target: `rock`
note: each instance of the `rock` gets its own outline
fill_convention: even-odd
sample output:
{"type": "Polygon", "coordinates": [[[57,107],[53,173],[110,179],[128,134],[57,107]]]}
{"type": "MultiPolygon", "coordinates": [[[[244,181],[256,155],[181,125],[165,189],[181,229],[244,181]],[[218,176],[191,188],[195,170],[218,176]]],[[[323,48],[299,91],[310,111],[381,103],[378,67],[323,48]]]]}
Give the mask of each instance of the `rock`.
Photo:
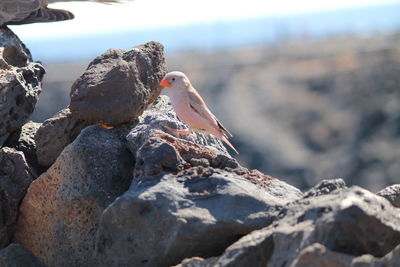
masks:
{"type": "Polygon", "coordinates": [[[329,179],[323,180],[320,182],[315,186],[310,189],[304,194],[304,198],[313,197],[328,194],[336,190],[338,190],[346,188],[346,185],[343,179],[339,178],[337,179],[329,179]]]}
{"type": "Polygon", "coordinates": [[[158,181],[154,180],[134,182],[129,190],[106,209],[101,219],[96,246],[97,255],[101,266],[168,266],[178,263],[186,257],[195,256],[208,257],[218,255],[230,244],[242,236],[254,230],[270,224],[276,216],[275,207],[285,205],[286,200],[269,193],[237,174],[219,169],[198,167],[182,171],[175,175],[171,174],[162,175],[158,181]]]}
{"type": "Polygon", "coordinates": [[[0,117],[0,136],[10,133],[20,128],[26,121],[33,111],[41,91],[41,82],[45,72],[42,66],[38,63],[33,62],[29,51],[12,31],[5,27],[0,27],[0,117]]]}
{"type": "Polygon", "coordinates": [[[391,202],[394,207],[400,208],[400,184],[394,184],[383,189],[378,192],[377,195],[385,198],[391,202]]]}
{"type": "Polygon", "coordinates": [[[48,167],[53,164],[64,148],[73,141],[84,127],[88,126],[88,123],[77,118],[76,116],[72,115],[69,109],[65,108],[57,113],[52,118],[48,119],[41,125],[36,134],[35,139],[37,150],[37,156],[39,164],[44,167],[48,167]]]}
{"type": "Polygon", "coordinates": [[[388,201],[358,187],[354,187],[334,191],[329,194],[306,198],[294,202],[281,210],[278,220],[266,228],[252,232],[227,248],[223,254],[215,261],[215,266],[297,266],[294,262],[316,262],[326,264],[325,259],[336,264],[346,264],[351,258],[344,256],[338,257],[336,253],[340,253],[352,256],[359,256],[365,254],[370,254],[375,257],[381,257],[393,250],[400,242],[400,216],[397,209],[392,207],[388,201]],[[327,256],[319,248],[308,246],[318,243],[330,250],[327,256]],[[311,259],[310,254],[325,255],[320,259],[311,259]]]}
{"type": "Polygon", "coordinates": [[[369,267],[374,266],[378,267],[391,266],[400,266],[400,245],[383,257],[381,258],[366,254],[358,257],[336,252],[330,250],[326,247],[318,243],[314,243],[301,251],[298,258],[291,266],[300,267],[316,266],[339,267],[369,267]]]}
{"type": "Polygon", "coordinates": [[[32,172],[26,161],[23,153],[11,148],[4,147],[0,149],[0,203],[1,207],[0,224],[0,248],[4,247],[9,243],[14,229],[14,225],[17,219],[18,213],[18,206],[24,195],[29,185],[35,177],[32,172]]]}
{"type": "Polygon", "coordinates": [[[46,265],[41,262],[28,250],[19,244],[12,243],[8,246],[0,251],[0,266],[3,267],[46,267],[46,265]]]}
{"type": "Polygon", "coordinates": [[[76,139],[64,149],[54,164],[31,184],[26,195],[21,204],[17,227],[14,237],[15,242],[20,243],[34,253],[37,257],[50,266],[91,266],[92,257],[94,246],[94,239],[101,214],[106,207],[129,188],[132,177],[133,159],[127,148],[124,139],[129,129],[123,128],[107,130],[97,126],[91,126],[84,129],[76,139]]]}
{"type": "Polygon", "coordinates": [[[154,42],[149,42],[127,51],[116,49],[110,49],[104,54],[94,59],[89,65],[86,71],[73,85],[71,89],[71,99],[70,108],[72,113],[78,118],[93,123],[102,123],[110,125],[115,125],[132,121],[138,118],[147,106],[157,98],[162,88],[157,85],[165,74],[166,70],[163,53],[163,47],[160,43],[154,42]]]}
{"type": "Polygon", "coordinates": [[[38,162],[36,151],[35,135],[37,131],[42,124],[30,121],[22,126],[22,128],[16,131],[9,135],[8,139],[5,141],[4,146],[11,147],[23,152],[28,163],[37,173],[41,173],[42,169],[38,162]]]}
{"type": "Polygon", "coordinates": [[[272,222],[280,209],[289,201],[293,201],[302,197],[302,193],[297,189],[274,178],[254,170],[248,170],[240,166],[213,137],[200,135],[191,141],[174,137],[159,130],[164,125],[182,126],[178,120],[171,118],[171,112],[164,112],[170,108],[162,97],[153,108],[143,114],[138,123],[127,136],[130,148],[135,157],[134,179],[129,190],[108,207],[102,215],[96,242],[96,255],[100,266],[168,266],[179,263],[183,258],[193,256],[208,257],[218,255],[230,244],[242,236],[256,229],[262,228],[272,222]],[[205,146],[198,143],[205,142],[205,146]]]}

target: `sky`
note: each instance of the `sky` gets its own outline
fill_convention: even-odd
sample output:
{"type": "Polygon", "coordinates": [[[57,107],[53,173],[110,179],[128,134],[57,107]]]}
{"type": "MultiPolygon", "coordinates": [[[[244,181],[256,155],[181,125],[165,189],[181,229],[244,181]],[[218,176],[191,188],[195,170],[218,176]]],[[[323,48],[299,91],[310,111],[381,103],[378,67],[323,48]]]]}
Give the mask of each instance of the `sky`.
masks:
{"type": "Polygon", "coordinates": [[[58,3],[50,5],[50,7],[71,10],[75,15],[75,20],[53,23],[44,23],[16,26],[11,26],[12,30],[25,40],[33,40],[51,38],[59,36],[74,36],[131,30],[138,30],[160,28],[193,23],[209,23],[217,21],[240,19],[259,16],[273,16],[287,14],[292,14],[327,10],[387,3],[399,3],[400,0],[338,0],[332,1],[310,0],[295,1],[291,0],[248,0],[244,1],[224,0],[137,0],[125,3],[109,5],[87,2],[58,3]]]}

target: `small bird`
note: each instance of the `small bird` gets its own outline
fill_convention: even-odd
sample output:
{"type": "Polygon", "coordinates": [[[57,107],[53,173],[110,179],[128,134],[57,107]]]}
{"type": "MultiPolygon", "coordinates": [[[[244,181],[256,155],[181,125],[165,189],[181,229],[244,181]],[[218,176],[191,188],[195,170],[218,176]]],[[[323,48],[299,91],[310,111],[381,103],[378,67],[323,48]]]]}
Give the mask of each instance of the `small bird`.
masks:
{"type": "Polygon", "coordinates": [[[58,9],[52,9],[47,7],[48,4],[59,2],[81,1],[85,1],[107,3],[113,3],[122,2],[122,0],[0,0],[0,26],[5,25],[16,25],[33,23],[42,22],[51,22],[67,20],[73,19],[74,15],[70,12],[66,10],[58,9]]]}
{"type": "Polygon", "coordinates": [[[172,106],[180,120],[181,120],[188,126],[190,130],[175,130],[175,132],[182,133],[188,133],[192,131],[211,134],[224,142],[238,154],[238,152],[228,140],[227,138],[233,136],[218,120],[215,115],[213,115],[198,92],[192,85],[189,79],[184,73],[177,71],[167,73],[160,83],[160,86],[167,87],[170,89],[170,97],[172,106]]]}

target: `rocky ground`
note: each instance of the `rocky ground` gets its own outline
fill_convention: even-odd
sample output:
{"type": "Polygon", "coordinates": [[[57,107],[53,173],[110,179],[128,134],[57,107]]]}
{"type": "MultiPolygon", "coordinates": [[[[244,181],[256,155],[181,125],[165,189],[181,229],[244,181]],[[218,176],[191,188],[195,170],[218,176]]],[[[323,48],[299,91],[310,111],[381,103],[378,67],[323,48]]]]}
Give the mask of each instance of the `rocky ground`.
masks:
{"type": "Polygon", "coordinates": [[[159,80],[167,73],[162,44],[151,42],[126,50],[112,49],[94,59],[71,88],[69,106],[41,123],[25,122],[33,108],[18,110],[19,104],[39,96],[42,72],[29,72],[31,76],[22,74],[30,64],[43,71],[39,63],[33,63],[27,51],[26,63],[11,65],[6,50],[17,54],[27,50],[7,28],[2,28],[0,36],[12,41],[4,41],[0,59],[9,65],[1,70],[5,77],[14,77],[3,83],[0,98],[4,100],[1,107],[14,108],[12,112],[22,112],[17,126],[10,127],[7,120],[13,120],[15,116],[5,118],[0,133],[8,137],[0,150],[0,199],[2,219],[0,223],[0,266],[246,266],[396,266],[400,264],[400,185],[396,184],[383,189],[376,194],[357,186],[348,187],[342,179],[323,180],[307,191],[302,191],[278,179],[254,169],[247,169],[231,156],[219,140],[209,135],[173,136],[167,128],[181,129],[187,127],[176,117],[166,96],[160,96],[159,80]],[[20,83],[18,94],[14,94],[16,81],[20,83]],[[101,128],[98,123],[110,125],[112,129],[101,128]]]}

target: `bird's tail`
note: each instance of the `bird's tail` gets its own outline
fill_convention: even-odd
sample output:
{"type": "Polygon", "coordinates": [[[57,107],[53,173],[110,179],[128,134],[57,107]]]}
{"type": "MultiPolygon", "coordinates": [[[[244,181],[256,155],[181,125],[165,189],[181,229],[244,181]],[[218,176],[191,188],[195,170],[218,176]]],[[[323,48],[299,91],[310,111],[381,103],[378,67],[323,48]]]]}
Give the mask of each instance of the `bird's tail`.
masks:
{"type": "Polygon", "coordinates": [[[224,143],[225,143],[233,150],[238,154],[240,153],[234,148],[234,147],[223,134],[220,138],[224,143]]]}

